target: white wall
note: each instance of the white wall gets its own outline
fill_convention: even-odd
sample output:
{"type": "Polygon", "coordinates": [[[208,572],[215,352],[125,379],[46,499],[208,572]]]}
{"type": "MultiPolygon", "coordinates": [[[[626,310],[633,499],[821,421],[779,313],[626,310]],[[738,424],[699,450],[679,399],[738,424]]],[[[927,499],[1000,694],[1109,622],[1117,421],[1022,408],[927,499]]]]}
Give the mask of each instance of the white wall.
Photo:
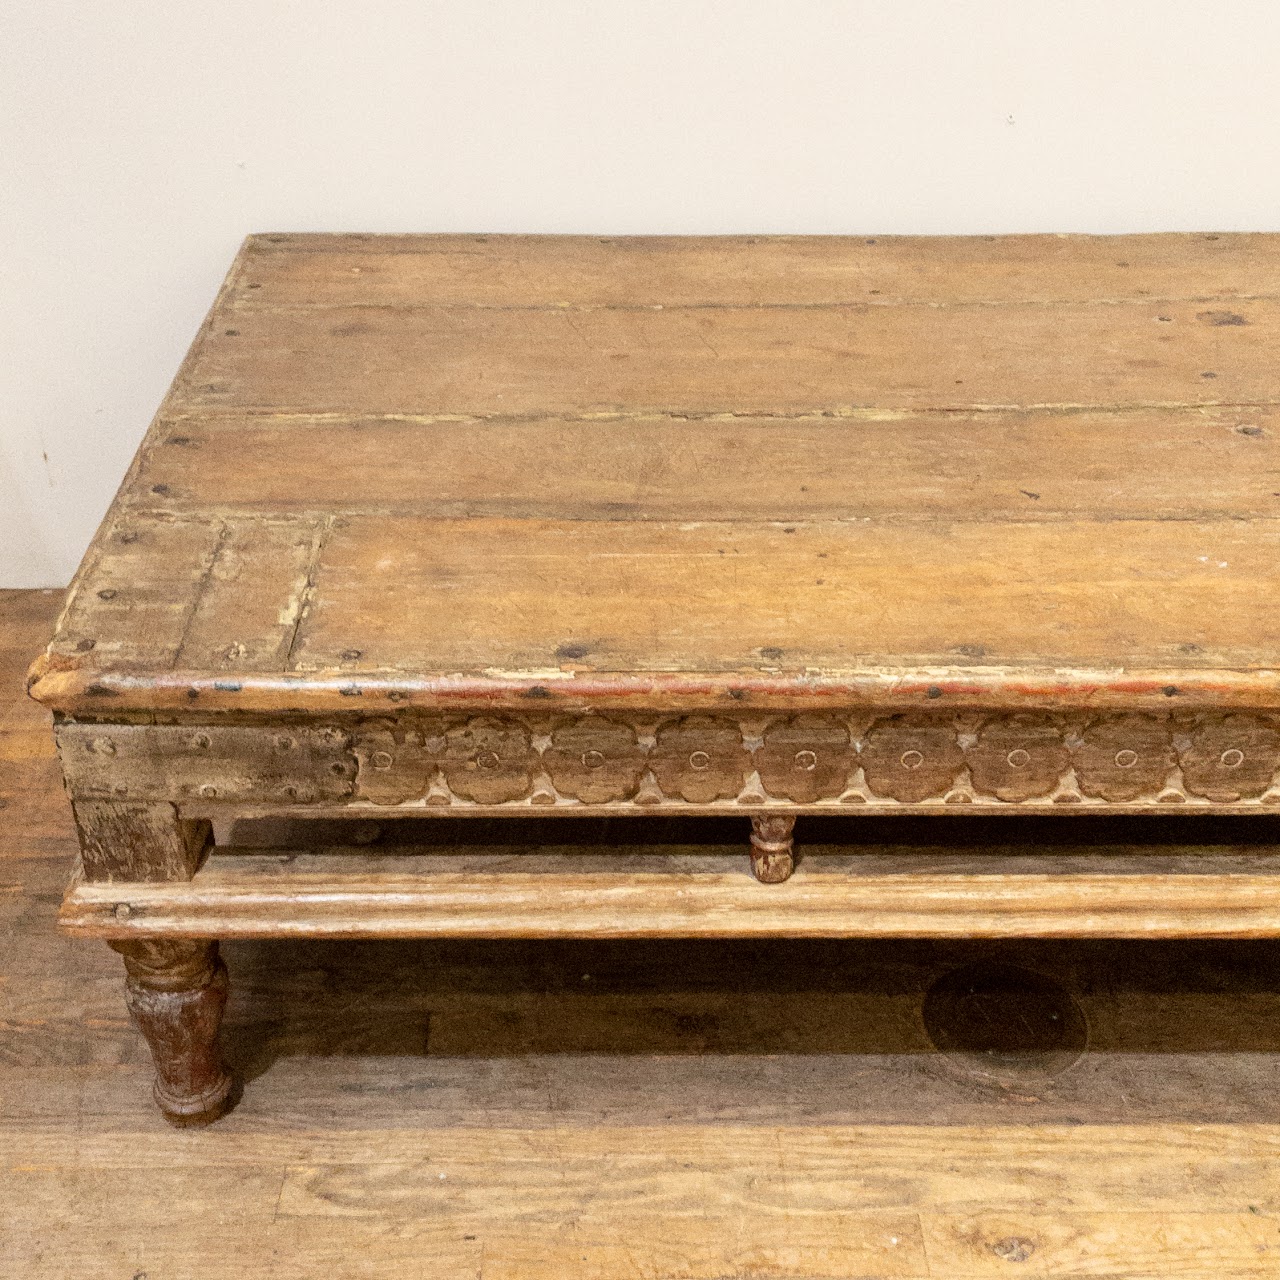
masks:
{"type": "Polygon", "coordinates": [[[72,572],[242,235],[253,230],[409,230],[643,232],[990,232],[1012,230],[1280,229],[1280,4],[1270,0],[386,0],[0,0],[0,585],[61,585],[72,572]]]}

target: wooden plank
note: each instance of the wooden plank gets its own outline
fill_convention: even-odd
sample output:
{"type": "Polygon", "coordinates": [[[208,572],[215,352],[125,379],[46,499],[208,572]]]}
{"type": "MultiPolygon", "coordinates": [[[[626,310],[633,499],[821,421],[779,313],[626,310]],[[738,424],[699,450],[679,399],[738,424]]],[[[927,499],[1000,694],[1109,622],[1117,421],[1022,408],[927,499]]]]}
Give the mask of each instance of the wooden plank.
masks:
{"type": "Polygon", "coordinates": [[[294,649],[298,671],[408,669],[419,672],[565,672],[794,672],[815,675],[858,668],[1110,667],[1123,668],[1265,668],[1280,650],[1280,619],[1271,603],[1280,589],[1280,522],[1151,522],[895,525],[884,523],[610,523],[480,519],[465,521],[353,517],[331,536],[316,574],[315,593],[294,649]]]}
{"type": "MultiPolygon", "coordinates": [[[[199,544],[205,562],[179,558],[183,607],[174,605],[166,569],[147,570],[110,600],[153,599],[166,626],[138,633],[124,608],[99,618],[88,604],[70,609],[51,656],[33,667],[34,694],[52,705],[94,713],[127,705],[269,709],[290,705],[351,709],[354,689],[378,698],[378,679],[352,686],[352,674],[402,671],[382,690],[395,700],[422,697],[527,705],[528,696],[558,696],[604,703],[643,694],[660,706],[725,704],[727,696],[786,704],[895,698],[904,704],[934,699],[1101,701],[1274,704],[1278,678],[1267,666],[1277,652],[1275,521],[1087,521],[902,524],[891,522],[609,522],[605,542],[598,522],[355,516],[334,529],[312,577],[310,611],[290,644],[299,680],[178,668],[170,681],[150,674],[171,667],[195,603],[233,620],[242,583],[221,583],[207,570],[217,545],[207,529],[199,544]]],[[[298,616],[298,579],[289,572],[278,578],[279,620],[298,616]]],[[[139,526],[174,528],[164,516],[137,517],[139,526]]]]}
{"type": "Polygon", "coordinates": [[[180,660],[212,671],[278,669],[289,653],[312,562],[319,547],[321,526],[318,521],[274,520],[228,521],[203,509],[199,516],[176,518],[149,512],[126,516],[100,542],[93,563],[74,591],[49,650],[51,662],[44,669],[109,666],[168,667],[180,660]]]}
{"type": "Polygon", "coordinates": [[[141,1166],[108,1172],[20,1168],[0,1173],[0,1186],[7,1202],[4,1261],[30,1275],[60,1280],[117,1280],[121,1277],[160,1276],[188,1277],[217,1274],[269,1275],[274,1280],[302,1280],[320,1273],[342,1274],[356,1248],[363,1254],[372,1249],[397,1276],[470,1280],[477,1274],[478,1245],[461,1240],[461,1230],[424,1223],[413,1232],[360,1231],[357,1224],[279,1221],[275,1210],[285,1171],[280,1168],[159,1172],[141,1166]]]}
{"type": "MultiPolygon", "coordinates": [[[[181,513],[209,507],[246,508],[262,513],[364,509],[435,516],[655,520],[981,519],[1030,521],[1081,518],[1251,516],[1280,515],[1280,415],[1275,409],[1212,409],[1081,412],[894,414],[870,418],[703,418],[688,420],[659,416],[593,421],[558,418],[477,423],[403,418],[258,416],[231,412],[172,421],[145,451],[129,504],[181,513]]],[[[290,527],[258,522],[253,539],[284,543],[290,527]]]]}
{"type": "Polygon", "coordinates": [[[341,870],[332,863],[312,873],[289,856],[212,854],[194,880],[184,885],[73,885],[64,903],[59,922],[70,933],[101,937],[517,937],[631,938],[654,937],[1280,937],[1280,866],[1273,860],[1247,871],[1233,864],[1172,874],[1076,859],[1044,860],[1037,870],[1007,871],[999,857],[969,860],[965,870],[914,869],[907,858],[885,863],[807,858],[783,885],[762,886],[749,875],[744,854],[709,865],[705,858],[676,853],[617,861],[476,855],[460,867],[446,855],[424,855],[409,868],[392,858],[350,855],[341,870]]]}
{"type": "Polygon", "coordinates": [[[1121,1211],[1083,1215],[1043,1212],[1025,1215],[993,1213],[961,1218],[922,1214],[925,1248],[934,1274],[956,1278],[1006,1276],[1020,1263],[1029,1274],[1044,1276],[1105,1275],[1115,1277],[1241,1275],[1273,1276],[1279,1264],[1276,1224],[1270,1217],[1241,1212],[1233,1214],[1161,1214],[1155,1223],[1149,1215],[1121,1211]]]}
{"type": "Polygon", "coordinates": [[[64,594],[61,590],[47,589],[32,590],[0,588],[0,664],[8,664],[15,651],[27,651],[45,641],[51,633],[64,594]]]}
{"type": "Polygon", "coordinates": [[[681,1203],[699,1204],[711,1188],[759,1202],[766,1191],[757,1184],[761,1149],[778,1151],[773,1200],[833,1209],[908,1210],[925,1204],[946,1215],[980,1215],[995,1201],[1011,1211],[1030,1213],[1050,1201],[1066,1212],[1102,1213],[1121,1205],[1142,1213],[1234,1212],[1251,1202],[1273,1203],[1280,1190],[1276,1129],[1270,1125],[1163,1124],[1157,1145],[1147,1124],[1103,1124],[999,1126],[915,1123],[891,1125],[610,1124],[607,1118],[578,1129],[568,1149],[553,1128],[414,1124],[380,1128],[366,1115],[364,1124],[336,1132],[282,1122],[268,1128],[259,1122],[219,1141],[178,1145],[158,1132],[137,1131],[124,1147],[103,1120],[76,1138],[55,1128],[23,1134],[18,1155],[46,1169],[116,1170],[142,1166],[161,1172],[285,1165],[291,1213],[304,1218],[419,1215],[430,1200],[448,1199],[450,1211],[491,1217],[496,1206],[532,1200],[550,1214],[572,1212],[598,1185],[600,1164],[623,1157],[609,1188],[616,1210],[653,1211],[681,1203]],[[316,1194],[321,1181],[351,1179],[372,1165],[390,1175],[364,1184],[354,1205],[316,1194]],[[949,1161],[934,1159],[945,1132],[949,1161]],[[1080,1170],[1080,1176],[1064,1184],[1060,1169],[1080,1170]]]}
{"type": "Polygon", "coordinates": [[[0,860],[28,858],[34,854],[53,852],[67,857],[74,852],[75,830],[62,787],[62,775],[54,759],[5,765],[4,782],[0,794],[0,860]],[[57,798],[55,803],[50,803],[50,796],[57,798]]]}
{"type": "MultiPolygon", "coordinates": [[[[323,527],[320,521],[259,519],[229,521],[175,658],[179,664],[210,670],[279,670],[287,658],[303,605],[310,569],[319,549],[323,527]]],[[[211,494],[214,505],[221,500],[211,494]]]]}
{"type": "Polygon", "coordinates": [[[642,237],[417,235],[411,236],[294,235],[255,235],[246,242],[242,272],[228,296],[233,306],[464,305],[494,306],[823,305],[857,302],[1002,303],[1174,298],[1229,298],[1280,294],[1280,238],[1270,235],[1165,234],[1125,236],[878,237],[798,236],[642,237]]]}
{"type": "MultiPolygon", "coordinates": [[[[1060,976],[1075,990],[1095,979],[1103,985],[1082,1003],[1099,1033],[1081,1065],[1051,1077],[1030,1062],[1029,1090],[1011,1092],[976,1066],[935,1053],[920,1024],[920,999],[928,983],[974,956],[965,943],[811,943],[753,940],[742,943],[512,944],[415,943],[391,948],[325,944],[228,943],[243,1013],[227,1026],[228,1046],[244,1061],[272,1064],[255,1082],[241,1118],[266,1148],[272,1134],[312,1136],[298,1162],[389,1158],[410,1140],[379,1135],[511,1127],[542,1132],[665,1126],[676,1132],[727,1125],[836,1127],[933,1126],[943,1155],[949,1127],[1143,1126],[1156,1136],[1194,1124],[1232,1126],[1257,1159],[1273,1155],[1274,1077],[1270,1071],[1278,1002],[1257,992],[1246,972],[1267,950],[1255,943],[1111,944],[1104,964],[1081,964],[1081,951],[1099,943],[1005,943],[1004,957],[1060,976]],[[1107,1034],[1131,1017],[1153,1031],[1140,1039],[1107,1034]],[[812,988],[839,982],[851,992],[822,998],[812,988]],[[579,988],[574,994],[541,995],[538,984],[579,988]],[[790,974],[800,994],[780,990],[776,974],[790,974]],[[299,957],[320,964],[294,980],[299,957]]],[[[92,1134],[146,1131],[146,1053],[117,1017],[81,1023],[80,1090],[74,1093],[75,1068],[32,1065],[7,1072],[3,1106],[52,1144],[79,1107],[92,1134]]],[[[1095,1163],[1061,1150],[1046,1166],[1108,1181],[1095,1163]]],[[[1246,1199],[1253,1174],[1245,1163],[1238,1188],[1246,1199]]],[[[1252,1183],[1265,1205],[1270,1182],[1252,1183]]],[[[102,946],[77,944],[76,952],[106,953],[102,946]]],[[[1017,1035],[1003,1021],[997,1035],[1017,1035]]]]}
{"type": "MultiPolygon", "coordinates": [[[[593,650],[592,671],[648,681],[644,695],[665,706],[712,706],[725,697],[802,700],[837,670],[836,697],[880,696],[886,679],[910,698],[959,693],[931,671],[961,672],[983,699],[1157,699],[1166,686],[1203,703],[1273,704],[1271,624],[1257,616],[1271,579],[1234,580],[1242,557],[1211,554],[1182,574],[1187,533],[1100,532],[1125,575],[1082,584],[1052,557],[1094,537],[1081,530],[1054,547],[1007,526],[1143,516],[1154,524],[1270,516],[1278,502],[1269,370],[1278,354],[1280,301],[1266,289],[1278,242],[1269,237],[1021,238],[1006,241],[702,240],[391,239],[260,237],[245,247],[124,492],[122,504],[168,512],[170,527],[216,526],[216,543],[164,549],[163,625],[130,631],[145,603],[84,579],[51,655],[34,670],[36,696],[80,715],[189,707],[259,711],[351,707],[345,675],[365,629],[382,635],[378,669],[404,675],[387,697],[432,701],[537,697],[542,673],[567,675],[555,651],[593,650]],[[390,620],[370,593],[345,620],[327,612],[335,648],[325,652],[319,625],[293,631],[306,603],[308,551],[270,519],[303,510],[341,520],[346,503],[378,510],[366,535],[409,564],[401,513],[519,519],[532,544],[555,519],[640,523],[861,520],[934,526],[917,551],[941,576],[905,602],[895,595],[915,561],[871,547],[871,567],[833,580],[771,550],[758,590],[740,571],[709,579],[715,606],[740,616],[737,634],[711,635],[699,614],[705,563],[667,574],[646,561],[633,578],[691,601],[696,623],[689,645],[660,600],[637,621],[662,629],[658,644],[615,636],[620,619],[578,592],[579,619],[542,602],[536,620],[585,634],[416,640],[418,596],[390,595],[390,620]],[[934,554],[960,509],[993,529],[953,557],[934,554]],[[1021,624],[989,641],[981,632],[1026,605],[1021,624]],[[1230,564],[1219,586],[1202,582],[1199,563],[1230,564]],[[1034,599],[1028,556],[1048,550],[1036,569],[1049,588],[1034,599]],[[937,623],[919,613],[926,587],[942,599],[937,623]],[[794,637],[816,618],[820,635],[808,649],[794,637]],[[1015,692],[1013,670],[1039,672],[1033,686],[1015,692]],[[669,678],[684,671],[708,681],[697,691],[669,678]],[[968,572],[971,609],[957,601],[959,574],[968,572]],[[443,687],[456,678],[499,685],[443,687]],[[759,661],[781,649],[780,669],[759,661]]],[[[106,541],[89,564],[151,591],[146,564],[124,565],[106,541]]],[[[640,690],[576,679],[575,698],[633,698],[640,690]]],[[[530,589],[512,596],[503,626],[517,633],[530,589]]],[[[523,565],[551,590],[559,580],[533,557],[523,565]]],[[[437,582],[420,602],[434,608],[453,589],[437,582]]],[[[632,571],[630,533],[611,567],[632,571]]]]}
{"type": "Polygon", "coordinates": [[[444,1130],[419,1131],[419,1160],[386,1150],[383,1160],[348,1160],[288,1166],[280,1198],[280,1214],[299,1218],[433,1216],[446,1210],[472,1219],[494,1218],[505,1204],[518,1203],[531,1219],[609,1212],[616,1220],[638,1222],[710,1198],[768,1218],[790,1201],[828,1212],[913,1210],[926,1203],[948,1216],[981,1215],[995,1197],[1008,1211],[1032,1213],[1049,1201],[1066,1213],[1104,1213],[1123,1203],[1134,1213],[1238,1212],[1262,1187],[1275,1188],[1277,1175],[1264,1164],[1276,1145],[1269,1131],[1247,1138],[1220,1130],[1205,1142],[1171,1124],[1166,1143],[1152,1151],[1145,1132],[1121,1125],[1113,1134],[1091,1125],[1079,1136],[1067,1129],[1031,1127],[1016,1136],[971,1126],[955,1126],[950,1165],[928,1163],[937,1132],[923,1124],[889,1128],[769,1126],[765,1134],[747,1125],[691,1126],[682,1151],[670,1129],[658,1125],[627,1128],[602,1124],[564,1147],[544,1131],[479,1130],[466,1137],[444,1130]],[[1065,1160],[1094,1172],[1070,1187],[1055,1185],[1053,1171],[1065,1160]],[[607,1191],[599,1186],[599,1165],[606,1156],[613,1167],[607,1191]],[[982,1188],[972,1181],[975,1168],[988,1170],[982,1188]]]}
{"type": "Polygon", "coordinates": [[[222,533],[221,523],[206,516],[176,519],[144,515],[109,517],[88,554],[48,650],[52,670],[80,665],[101,666],[119,665],[168,666],[175,660],[201,588],[213,564],[222,533]]]}
{"type": "Polygon", "coordinates": [[[1198,302],[1035,305],[953,308],[860,306],[771,310],[755,308],[571,310],[361,307],[231,312],[216,318],[167,404],[170,412],[231,408],[317,413],[490,415],[696,412],[770,415],[870,408],[911,410],[985,407],[1267,404],[1280,400],[1271,372],[1280,356],[1280,299],[1233,303],[1231,324],[1198,302]]]}

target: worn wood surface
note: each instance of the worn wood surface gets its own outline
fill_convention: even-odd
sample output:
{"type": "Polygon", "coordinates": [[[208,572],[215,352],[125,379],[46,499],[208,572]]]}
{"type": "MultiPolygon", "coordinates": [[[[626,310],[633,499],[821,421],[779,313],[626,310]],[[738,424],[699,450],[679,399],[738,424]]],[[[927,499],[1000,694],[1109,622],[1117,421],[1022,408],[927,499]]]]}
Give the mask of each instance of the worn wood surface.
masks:
{"type": "MultiPolygon", "coordinates": [[[[1276,1275],[1280,1226],[1280,1119],[1275,1078],[1280,1045],[1280,977],[1274,945],[1242,942],[985,944],[884,942],[411,943],[235,942],[223,948],[237,977],[223,1032],[227,1055],[254,1086],[219,1125],[195,1135],[169,1129],[146,1097],[152,1066],[121,1005],[120,961],[100,944],[60,936],[53,921],[75,840],[45,712],[21,695],[21,672],[58,606],[53,594],[0,592],[0,1254],[5,1272],[32,1280],[182,1280],[219,1274],[276,1280],[365,1273],[417,1280],[685,1280],[999,1276],[1228,1280],[1276,1275]],[[921,1017],[924,994],[938,976],[992,958],[1027,966],[1067,986],[1088,1018],[1088,1051],[1064,1071],[1001,1078],[933,1047],[921,1017]]],[[[1198,840],[1199,825],[1181,817],[1155,826],[1175,842],[1198,840]]]]}
{"type": "Polygon", "coordinates": [[[147,1041],[156,1069],[153,1090],[155,1100],[168,1119],[179,1124],[205,1124],[221,1116],[232,1090],[233,1080],[223,1061],[218,1036],[228,991],[228,974],[215,942],[170,939],[113,940],[112,947],[122,955],[128,976],[126,1003],[134,1023],[147,1041]]]}
{"type": "MultiPolygon", "coordinates": [[[[138,947],[149,939],[254,934],[921,935],[1276,933],[1269,867],[1145,880],[1068,868],[1027,876],[883,867],[789,884],[793,817],[822,805],[854,811],[1194,806],[1275,814],[1280,797],[1280,629],[1274,609],[1280,480],[1273,449],[1280,300],[1268,287],[1277,241],[1269,237],[1046,238],[1009,241],[485,239],[266,236],[247,241],[91,548],[29,689],[62,717],[58,741],[83,853],[63,922],[138,947]],[[374,809],[737,809],[754,823],[741,878],[684,877],[680,861],[589,876],[515,871],[451,881],[427,866],[398,888],[377,860],[308,883],[305,867],[206,860],[203,822],[231,806],[346,806],[374,809]]],[[[225,980],[154,991],[131,971],[131,1005],[157,1056],[157,1097],[170,1113],[215,1110],[227,1088],[212,1046],[225,980]]]]}
{"type": "Polygon", "coordinates": [[[1030,856],[1014,831],[1003,851],[965,856],[973,836],[951,822],[943,844],[920,848],[894,842],[883,855],[842,856],[829,845],[812,843],[800,829],[804,857],[792,875],[790,817],[769,816],[751,846],[757,879],[786,885],[763,893],[729,831],[715,850],[631,851],[626,858],[596,852],[590,844],[545,845],[541,856],[489,852],[461,858],[444,853],[377,855],[332,850],[302,857],[286,852],[215,852],[190,884],[77,884],[70,889],[60,915],[62,927],[75,934],[111,938],[198,937],[519,938],[937,937],[942,938],[1063,937],[1280,937],[1280,854],[1193,844],[1147,856],[1147,846],[1093,846],[1030,856]]]}
{"type": "Polygon", "coordinates": [[[603,239],[596,238],[256,236],[247,241],[88,558],[50,651],[34,670],[35,696],[74,714],[350,709],[353,695],[380,706],[520,705],[529,695],[585,706],[638,699],[654,707],[889,702],[1148,706],[1172,686],[1187,707],[1280,702],[1275,555],[1280,490],[1274,369],[1280,354],[1280,240],[1273,236],[603,239]]]}
{"type": "Polygon", "coordinates": [[[94,835],[99,826],[124,842],[149,847],[172,821],[175,802],[188,815],[234,807],[272,808],[374,806],[435,813],[552,812],[557,814],[711,812],[728,814],[784,808],[791,813],[1019,813],[1096,814],[1097,810],[1166,813],[1174,806],[1280,817],[1280,717],[1253,713],[1145,714],[1099,710],[1089,713],[935,713],[665,716],[528,713],[524,715],[349,717],[300,723],[121,724],[61,722],[56,734],[68,788],[80,807],[90,863],[103,865],[110,839],[94,835]],[[132,838],[121,822],[133,811],[143,826],[132,838]]]}
{"type": "Polygon", "coordinates": [[[72,805],[81,849],[80,872],[91,881],[188,881],[199,863],[211,834],[208,822],[181,818],[176,805],[170,802],[141,803],[111,799],[76,798],[72,805]]]}

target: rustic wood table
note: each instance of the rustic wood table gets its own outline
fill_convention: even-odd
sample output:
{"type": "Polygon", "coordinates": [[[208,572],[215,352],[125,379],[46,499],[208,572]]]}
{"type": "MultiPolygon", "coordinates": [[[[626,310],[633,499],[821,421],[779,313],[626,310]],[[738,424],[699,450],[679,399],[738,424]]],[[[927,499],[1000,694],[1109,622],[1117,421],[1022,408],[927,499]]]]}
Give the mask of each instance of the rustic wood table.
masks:
{"type": "Polygon", "coordinates": [[[247,936],[1268,935],[1280,933],[1280,877],[1249,861],[1176,859],[1139,872],[1100,855],[1020,866],[808,859],[793,873],[792,830],[797,814],[1280,814],[1280,376],[1280,236],[645,239],[266,235],[246,242],[82,567],[30,691],[51,708],[83,853],[61,915],[65,929],[106,939],[125,957],[129,1005],[155,1056],[159,1105],[179,1121],[216,1116],[231,1086],[216,1045],[227,982],[216,939],[247,936]],[[689,814],[749,816],[740,864],[608,857],[564,866],[373,853],[257,857],[213,846],[210,823],[225,814],[406,815],[689,814]]]}

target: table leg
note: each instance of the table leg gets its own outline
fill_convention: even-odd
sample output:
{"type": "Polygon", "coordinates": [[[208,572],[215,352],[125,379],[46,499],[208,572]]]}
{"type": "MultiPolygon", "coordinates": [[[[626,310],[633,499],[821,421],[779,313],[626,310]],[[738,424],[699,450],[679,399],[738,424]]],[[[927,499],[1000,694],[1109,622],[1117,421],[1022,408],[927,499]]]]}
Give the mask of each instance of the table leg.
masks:
{"type": "Polygon", "coordinates": [[[752,816],[751,860],[753,875],[763,883],[779,883],[789,878],[794,869],[793,842],[794,816],[769,814],[752,816]]]}
{"type": "MultiPolygon", "coordinates": [[[[134,1021],[148,1042],[156,1069],[154,1097],[167,1118],[183,1125],[215,1119],[223,1111],[233,1083],[218,1050],[218,1033],[227,992],[227,975],[215,942],[178,938],[132,938],[112,941],[110,945],[124,957],[127,975],[127,1004],[134,1021]]],[[[170,882],[191,880],[212,838],[208,821],[184,820],[174,803],[76,797],[72,801],[81,847],[81,873],[86,881],[100,883],[170,882]]],[[[105,755],[115,751],[107,730],[101,738],[105,755]]],[[[124,772],[118,790],[126,793],[132,781],[124,772]]]]}
{"type": "Polygon", "coordinates": [[[208,1123],[223,1113],[233,1080],[223,1061],[217,1038],[227,995],[227,971],[219,956],[217,942],[181,939],[114,940],[109,944],[124,957],[127,974],[127,1004],[134,1021],[149,1044],[156,1070],[153,1094],[165,1117],[178,1124],[208,1123]]]}

